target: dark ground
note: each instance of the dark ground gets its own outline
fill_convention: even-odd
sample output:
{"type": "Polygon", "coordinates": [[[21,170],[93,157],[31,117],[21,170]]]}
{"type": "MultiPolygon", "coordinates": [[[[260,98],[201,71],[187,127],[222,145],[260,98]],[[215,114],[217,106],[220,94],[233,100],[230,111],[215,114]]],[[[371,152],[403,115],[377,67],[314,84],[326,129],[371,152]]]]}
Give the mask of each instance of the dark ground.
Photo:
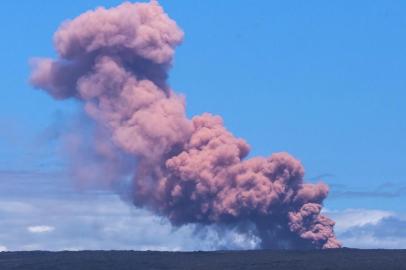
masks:
{"type": "Polygon", "coordinates": [[[202,252],[162,252],[112,251],[47,252],[38,251],[30,252],[0,252],[0,270],[14,269],[43,270],[49,269],[56,270],[102,270],[106,269],[123,270],[131,269],[142,270],[162,269],[191,270],[197,269],[208,270],[231,270],[250,269],[259,270],[265,269],[280,270],[314,270],[353,270],[390,270],[395,269],[406,270],[406,250],[370,250],[340,249],[336,250],[316,251],[234,251],[202,252]]]}

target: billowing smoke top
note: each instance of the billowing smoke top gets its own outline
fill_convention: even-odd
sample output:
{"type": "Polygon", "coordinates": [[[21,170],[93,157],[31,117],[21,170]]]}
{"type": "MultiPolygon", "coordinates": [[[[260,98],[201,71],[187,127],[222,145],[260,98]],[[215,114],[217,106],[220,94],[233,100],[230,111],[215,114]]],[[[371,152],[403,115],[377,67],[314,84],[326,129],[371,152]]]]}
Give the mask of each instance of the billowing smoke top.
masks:
{"type": "MultiPolygon", "coordinates": [[[[56,33],[54,39],[59,59],[35,59],[31,81],[33,85],[46,91],[56,99],[73,98],[83,103],[86,113],[98,126],[107,129],[109,136],[96,136],[92,142],[95,146],[114,144],[115,152],[105,151],[109,157],[123,153],[135,158],[136,162],[132,169],[132,201],[137,206],[146,208],[166,217],[176,226],[187,224],[210,225],[237,228],[243,233],[252,234],[261,239],[261,248],[338,248],[341,244],[336,240],[333,230],[334,222],[320,213],[323,201],[328,193],[328,187],[324,183],[315,184],[303,183],[304,170],[300,162],[286,153],[278,153],[266,158],[260,157],[245,159],[249,151],[249,145],[225,129],[221,117],[206,113],[190,120],[186,117],[184,99],[172,91],[166,83],[167,72],[171,65],[175,47],[182,41],[183,34],[175,22],[171,20],[156,1],[148,3],[125,3],[115,8],[107,9],[101,8],[83,14],[73,20],[64,23],[56,33]]],[[[86,170],[86,164],[81,164],[82,169],[86,170]]]]}

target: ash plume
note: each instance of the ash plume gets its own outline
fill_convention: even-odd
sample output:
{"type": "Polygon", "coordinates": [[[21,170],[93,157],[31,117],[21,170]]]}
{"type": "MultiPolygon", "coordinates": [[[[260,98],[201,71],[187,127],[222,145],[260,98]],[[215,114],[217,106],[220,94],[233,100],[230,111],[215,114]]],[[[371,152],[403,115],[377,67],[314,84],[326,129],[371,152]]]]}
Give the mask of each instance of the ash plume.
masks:
{"type": "MultiPolygon", "coordinates": [[[[104,171],[96,175],[101,178],[104,173],[119,181],[120,163],[123,155],[131,157],[135,160],[131,168],[131,199],[135,206],[146,208],[169,219],[175,227],[193,223],[198,226],[215,225],[224,228],[237,228],[241,233],[253,234],[261,240],[260,248],[337,248],[341,246],[335,237],[333,229],[334,222],[321,214],[322,204],[328,193],[328,188],[324,183],[312,184],[304,182],[304,169],[300,162],[287,153],[277,153],[267,157],[246,158],[250,149],[244,140],[236,137],[225,128],[221,117],[207,113],[188,119],[185,113],[185,99],[172,90],[166,81],[176,46],[182,42],[183,32],[174,21],[169,18],[157,1],[148,3],[126,3],[111,9],[100,8],[90,11],[62,24],[53,37],[59,59],[33,59],[33,70],[30,81],[33,86],[44,90],[57,100],[74,99],[81,103],[87,116],[95,123],[95,135],[88,141],[97,152],[104,171]]],[[[85,161],[73,162],[83,172],[89,171],[85,161]]],[[[79,128],[75,132],[79,138],[84,130],[79,128]]]]}

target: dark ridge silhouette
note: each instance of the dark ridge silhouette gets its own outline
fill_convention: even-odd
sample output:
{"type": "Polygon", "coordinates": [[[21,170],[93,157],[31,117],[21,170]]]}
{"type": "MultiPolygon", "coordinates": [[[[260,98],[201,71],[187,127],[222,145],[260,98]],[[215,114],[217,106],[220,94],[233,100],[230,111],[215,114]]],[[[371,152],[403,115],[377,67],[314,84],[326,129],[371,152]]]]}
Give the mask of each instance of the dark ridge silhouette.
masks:
{"type": "Polygon", "coordinates": [[[43,251],[21,252],[0,252],[0,270],[42,270],[46,269],[59,270],[102,270],[106,269],[123,270],[158,270],[162,269],[169,270],[173,269],[180,270],[237,270],[241,269],[260,270],[264,269],[281,270],[388,270],[406,270],[406,250],[364,250],[341,248],[343,249],[289,251],[279,250],[231,251],[197,252],[118,251],[73,251],[51,252],[43,251]]]}

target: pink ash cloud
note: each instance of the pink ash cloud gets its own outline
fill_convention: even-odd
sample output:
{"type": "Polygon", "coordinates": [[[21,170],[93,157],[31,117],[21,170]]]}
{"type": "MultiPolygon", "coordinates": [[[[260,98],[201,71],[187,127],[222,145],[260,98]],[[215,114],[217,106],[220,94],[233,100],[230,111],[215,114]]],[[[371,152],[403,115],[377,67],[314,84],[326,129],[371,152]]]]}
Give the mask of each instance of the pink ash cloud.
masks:
{"type": "MultiPolygon", "coordinates": [[[[72,20],[63,23],[53,37],[59,59],[33,59],[32,85],[45,91],[57,100],[74,99],[83,105],[84,111],[96,126],[89,142],[97,153],[100,166],[105,173],[96,175],[101,178],[105,175],[116,181],[120,181],[122,155],[130,156],[135,160],[125,171],[131,171],[131,199],[135,206],[146,208],[169,219],[174,226],[189,224],[210,225],[237,228],[240,232],[253,234],[261,240],[260,248],[337,248],[341,246],[333,231],[334,221],[321,214],[322,204],[328,193],[328,186],[322,183],[314,184],[304,182],[304,168],[300,162],[287,153],[276,153],[268,157],[246,158],[251,149],[245,140],[236,137],[225,128],[221,117],[207,113],[190,119],[185,116],[185,99],[168,86],[167,79],[176,47],[182,42],[183,32],[155,0],[149,3],[126,3],[111,9],[100,8],[85,13],[72,20]]],[[[78,178],[93,168],[88,166],[84,158],[78,162],[73,162],[78,178]]],[[[79,128],[74,131],[78,137],[84,131],[79,128]]]]}

